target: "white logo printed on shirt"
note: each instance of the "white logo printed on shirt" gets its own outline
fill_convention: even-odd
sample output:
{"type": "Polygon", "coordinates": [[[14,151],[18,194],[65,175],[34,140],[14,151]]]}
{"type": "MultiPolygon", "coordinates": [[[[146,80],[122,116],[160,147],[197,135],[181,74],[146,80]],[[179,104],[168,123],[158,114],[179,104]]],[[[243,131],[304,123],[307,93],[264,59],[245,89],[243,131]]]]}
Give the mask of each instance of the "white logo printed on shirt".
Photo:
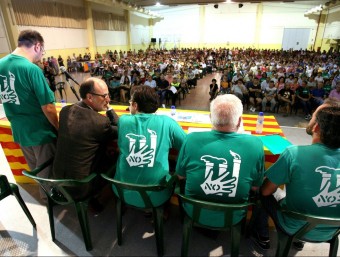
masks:
{"type": "Polygon", "coordinates": [[[20,102],[17,94],[15,90],[14,84],[15,80],[15,76],[13,73],[9,72],[10,79],[9,80],[9,84],[6,76],[0,75],[1,79],[0,80],[0,99],[2,102],[3,103],[13,103],[19,105],[20,105],[20,102]]]}
{"type": "Polygon", "coordinates": [[[322,174],[322,181],[320,187],[320,193],[317,195],[313,197],[313,199],[315,203],[318,207],[336,207],[339,203],[340,205],[340,168],[337,168],[337,169],[325,166],[321,166],[319,167],[314,171],[322,174]],[[336,176],[336,184],[331,184],[331,178],[332,176],[336,176]]]}
{"type": "Polygon", "coordinates": [[[152,167],[154,166],[154,162],[157,142],[157,135],[155,131],[148,129],[147,129],[150,134],[150,142],[146,143],[146,137],[143,135],[138,135],[130,133],[126,135],[126,139],[127,137],[129,141],[129,154],[126,158],[127,161],[131,168],[135,166],[139,167],[143,167],[147,164],[147,167],[152,167]]]}
{"type": "MultiPolygon", "coordinates": [[[[208,155],[201,156],[201,160],[205,162],[206,169],[205,170],[205,181],[200,185],[202,189],[207,195],[212,194],[222,196],[224,192],[230,197],[235,197],[236,194],[239,175],[241,160],[240,155],[234,152],[229,151],[232,156],[234,157],[233,162],[233,171],[231,175],[227,170],[228,166],[227,160],[223,158],[220,158],[208,155]],[[218,164],[218,174],[217,178],[213,180],[212,178],[214,174],[214,166],[216,169],[218,164]],[[230,179],[225,179],[228,177],[230,179]]],[[[217,172],[215,171],[215,178],[217,172]]]]}

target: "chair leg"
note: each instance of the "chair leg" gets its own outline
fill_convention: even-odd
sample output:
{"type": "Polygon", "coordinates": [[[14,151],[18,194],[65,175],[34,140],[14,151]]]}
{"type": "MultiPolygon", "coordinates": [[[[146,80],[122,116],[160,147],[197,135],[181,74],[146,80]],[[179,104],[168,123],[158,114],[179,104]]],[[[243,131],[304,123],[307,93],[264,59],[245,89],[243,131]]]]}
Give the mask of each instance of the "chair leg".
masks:
{"type": "Polygon", "coordinates": [[[184,221],[183,230],[182,241],[181,252],[181,256],[184,257],[188,256],[189,244],[190,237],[192,229],[192,220],[185,216],[184,221]]]}
{"type": "Polygon", "coordinates": [[[333,238],[329,241],[330,243],[329,257],[336,257],[337,255],[338,248],[339,242],[338,236],[337,236],[333,238]]]}
{"type": "Polygon", "coordinates": [[[22,198],[20,194],[18,186],[14,184],[10,183],[11,190],[13,195],[15,196],[21,207],[25,213],[27,217],[33,226],[35,228],[36,228],[36,224],[31,214],[22,198]]]}
{"type": "Polygon", "coordinates": [[[163,256],[164,254],[164,247],[163,228],[163,206],[161,206],[161,207],[153,209],[153,217],[155,232],[156,241],[157,249],[158,256],[163,256]]]}
{"type": "Polygon", "coordinates": [[[49,218],[50,226],[52,241],[55,241],[55,234],[54,217],[53,210],[54,204],[52,200],[48,197],[47,209],[49,218]]]}
{"type": "Polygon", "coordinates": [[[240,224],[234,225],[236,226],[231,227],[230,231],[231,233],[231,257],[238,257],[239,255],[239,249],[241,237],[241,233],[243,221],[242,221],[238,223],[240,224]]]}
{"type": "Polygon", "coordinates": [[[88,207],[88,203],[86,202],[76,202],[75,205],[77,213],[83,236],[86,248],[87,251],[91,251],[93,247],[92,246],[92,242],[91,238],[87,211],[88,207]]]}
{"type": "Polygon", "coordinates": [[[122,243],[122,203],[120,199],[118,198],[116,198],[116,210],[117,228],[117,235],[118,245],[121,245],[122,243]]]}
{"type": "Polygon", "coordinates": [[[290,248],[291,248],[292,240],[293,242],[293,237],[291,237],[279,231],[277,231],[277,240],[278,240],[276,252],[275,256],[278,257],[283,257],[288,256],[290,248]]]}

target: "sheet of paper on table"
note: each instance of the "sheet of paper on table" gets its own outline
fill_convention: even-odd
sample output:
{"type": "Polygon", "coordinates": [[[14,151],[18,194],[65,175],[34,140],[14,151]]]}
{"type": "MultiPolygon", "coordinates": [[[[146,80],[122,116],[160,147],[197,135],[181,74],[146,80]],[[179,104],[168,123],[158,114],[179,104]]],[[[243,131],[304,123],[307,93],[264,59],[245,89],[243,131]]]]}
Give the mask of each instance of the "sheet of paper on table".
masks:
{"type": "Polygon", "coordinates": [[[171,116],[170,109],[168,110],[159,110],[155,113],[158,115],[165,115],[170,117],[177,121],[181,122],[185,122],[200,123],[208,124],[212,123],[210,121],[209,114],[192,113],[188,112],[177,112],[175,115],[171,116]]]}
{"type": "MultiPolygon", "coordinates": [[[[200,132],[211,131],[211,128],[201,128],[193,127],[189,127],[188,130],[188,134],[194,132],[200,132]]],[[[251,134],[251,132],[249,131],[243,131],[245,130],[241,131],[239,129],[238,133],[241,134],[251,134]]]]}

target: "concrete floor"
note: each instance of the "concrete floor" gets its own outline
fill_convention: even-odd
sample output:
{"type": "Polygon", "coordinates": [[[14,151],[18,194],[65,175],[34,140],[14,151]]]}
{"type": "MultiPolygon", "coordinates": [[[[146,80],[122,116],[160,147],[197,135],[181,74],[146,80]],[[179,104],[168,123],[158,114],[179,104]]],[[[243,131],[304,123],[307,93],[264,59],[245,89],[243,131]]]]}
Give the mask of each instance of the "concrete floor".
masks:
{"type": "MultiPolygon", "coordinates": [[[[38,185],[24,184],[19,185],[21,194],[37,224],[37,230],[33,228],[14,197],[10,196],[0,202],[0,256],[156,256],[156,247],[151,220],[145,217],[142,212],[132,209],[128,209],[123,218],[123,246],[117,245],[114,205],[112,200],[102,214],[95,216],[89,213],[89,217],[93,246],[93,251],[86,252],[75,210],[72,206],[65,208],[56,208],[55,215],[56,241],[52,243],[46,207],[40,202],[38,185]]],[[[223,232],[214,237],[204,234],[195,228],[191,236],[189,256],[226,256],[230,255],[228,234],[223,232]]],[[[182,228],[178,212],[178,206],[172,204],[169,220],[164,224],[165,256],[180,256],[182,228]]],[[[310,144],[312,138],[306,134],[304,128],[307,124],[301,115],[285,117],[279,114],[276,117],[288,140],[295,144],[303,145],[310,144]]],[[[262,251],[248,239],[242,238],[240,250],[240,256],[273,256],[275,252],[276,238],[276,233],[273,227],[270,234],[271,242],[271,249],[267,251],[262,251]]],[[[328,244],[314,244],[306,243],[305,248],[299,252],[292,249],[290,254],[296,256],[328,256],[328,244]]],[[[199,81],[201,88],[197,87],[187,98],[188,104],[182,103],[183,108],[189,108],[189,99],[205,97],[206,89],[202,86],[219,74],[214,74],[199,81]]],[[[6,175],[11,182],[15,182],[1,147],[0,149],[0,173],[6,175]]],[[[78,74],[77,81],[82,81],[83,74],[78,74]]],[[[206,109],[209,105],[208,101],[202,109],[206,109]]],[[[69,95],[69,99],[76,100],[74,96],[69,95]]],[[[337,255],[340,256],[340,250],[337,255]]]]}

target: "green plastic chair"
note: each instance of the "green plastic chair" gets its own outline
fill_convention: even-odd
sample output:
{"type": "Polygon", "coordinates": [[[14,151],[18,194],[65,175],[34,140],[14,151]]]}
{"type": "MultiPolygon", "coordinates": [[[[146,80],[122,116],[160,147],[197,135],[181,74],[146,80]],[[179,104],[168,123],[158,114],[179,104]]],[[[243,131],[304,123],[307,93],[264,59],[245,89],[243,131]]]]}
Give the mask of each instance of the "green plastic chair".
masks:
{"type": "Polygon", "coordinates": [[[237,257],[239,254],[239,249],[241,237],[241,233],[243,225],[246,219],[245,218],[236,224],[233,224],[233,212],[239,210],[244,210],[247,212],[249,206],[254,203],[230,204],[210,202],[199,200],[186,196],[182,194],[178,193],[179,201],[181,205],[184,216],[183,232],[182,241],[181,256],[188,256],[189,244],[189,240],[193,226],[197,226],[214,230],[230,230],[231,246],[231,257],[237,257]],[[223,225],[214,227],[203,224],[202,225],[201,216],[202,211],[208,211],[206,210],[221,212],[224,220],[223,225]],[[185,205],[192,207],[192,216],[188,213],[186,208],[184,208],[184,204],[185,205]]]}
{"type": "Polygon", "coordinates": [[[144,185],[121,182],[113,179],[102,173],[101,176],[115,186],[117,191],[115,192],[116,198],[117,231],[118,245],[122,245],[122,202],[129,206],[139,209],[146,210],[152,210],[153,218],[153,222],[155,230],[156,243],[158,256],[163,256],[164,252],[163,225],[163,209],[164,205],[170,198],[172,194],[175,184],[177,180],[177,176],[172,176],[170,180],[163,185],[144,185]],[[144,207],[137,206],[130,202],[126,201],[123,191],[128,190],[136,191],[140,196],[144,204],[144,207]],[[154,205],[151,199],[148,194],[148,192],[159,192],[169,190],[171,191],[168,198],[161,203],[154,205]]]}
{"type": "Polygon", "coordinates": [[[25,213],[27,217],[33,226],[35,228],[36,228],[36,224],[31,214],[22,198],[20,194],[19,189],[17,185],[12,183],[9,183],[7,177],[4,175],[0,175],[0,201],[8,196],[13,195],[15,196],[21,207],[25,213]]]}
{"type": "Polygon", "coordinates": [[[76,209],[79,222],[81,227],[82,233],[87,251],[93,250],[92,243],[91,239],[87,213],[88,205],[88,201],[92,198],[89,196],[80,199],[76,199],[71,195],[69,191],[72,186],[73,191],[75,187],[88,186],[97,175],[94,173],[81,180],[67,179],[52,179],[42,178],[37,176],[43,169],[47,167],[53,163],[53,159],[50,160],[30,172],[25,170],[21,173],[26,176],[36,181],[40,185],[47,197],[47,209],[49,217],[50,227],[51,231],[52,241],[55,241],[55,231],[53,210],[54,206],[61,205],[65,205],[74,204],[76,209]]]}
{"type": "Polygon", "coordinates": [[[331,240],[326,242],[330,243],[329,257],[336,257],[337,255],[339,241],[338,236],[340,233],[340,218],[335,218],[323,217],[300,213],[283,209],[281,211],[286,215],[292,218],[300,220],[306,221],[306,224],[302,227],[294,234],[290,236],[279,230],[277,231],[278,235],[276,254],[275,256],[279,257],[283,257],[288,256],[291,245],[294,239],[297,239],[313,243],[319,243],[323,241],[309,241],[304,239],[304,235],[315,228],[316,226],[320,225],[335,226],[335,232],[331,240]]]}

